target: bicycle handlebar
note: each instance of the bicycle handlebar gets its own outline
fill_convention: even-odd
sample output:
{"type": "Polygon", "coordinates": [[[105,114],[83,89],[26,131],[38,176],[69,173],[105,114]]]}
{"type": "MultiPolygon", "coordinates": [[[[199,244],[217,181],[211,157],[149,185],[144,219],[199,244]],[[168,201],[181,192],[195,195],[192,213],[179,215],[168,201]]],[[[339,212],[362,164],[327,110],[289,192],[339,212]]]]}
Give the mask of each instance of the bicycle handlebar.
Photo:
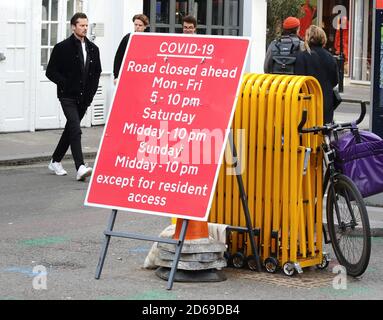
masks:
{"type": "Polygon", "coordinates": [[[337,123],[333,124],[329,123],[324,126],[320,127],[314,127],[306,129],[303,129],[303,128],[307,121],[307,110],[303,110],[302,115],[302,119],[298,127],[298,132],[301,133],[317,133],[324,130],[330,130],[330,131],[336,128],[345,129],[343,128],[352,127],[354,123],[355,124],[357,125],[361,123],[363,121],[366,114],[366,105],[370,102],[366,101],[349,99],[343,99],[342,102],[353,103],[357,103],[361,105],[361,113],[359,117],[355,122],[341,123],[337,123]]]}
{"type": "MultiPolygon", "coordinates": [[[[349,99],[342,99],[342,102],[352,103],[356,103],[361,105],[361,113],[359,117],[356,121],[356,125],[360,124],[364,119],[366,114],[366,107],[367,103],[371,103],[368,101],[359,100],[349,99]]],[[[341,124],[343,127],[343,125],[348,127],[352,125],[352,123],[344,123],[346,124],[341,124]]]]}

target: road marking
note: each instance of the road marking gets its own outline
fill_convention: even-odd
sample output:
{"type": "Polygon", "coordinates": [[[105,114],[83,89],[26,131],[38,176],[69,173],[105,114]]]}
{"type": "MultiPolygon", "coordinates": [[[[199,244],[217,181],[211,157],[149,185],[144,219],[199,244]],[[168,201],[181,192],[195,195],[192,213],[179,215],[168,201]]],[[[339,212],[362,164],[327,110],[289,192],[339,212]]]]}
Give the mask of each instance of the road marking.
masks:
{"type": "Polygon", "coordinates": [[[4,271],[2,272],[13,273],[20,273],[25,275],[29,277],[34,277],[39,275],[43,275],[47,276],[47,273],[35,273],[33,272],[33,268],[27,267],[10,267],[2,270],[4,271]]]}
{"type": "Polygon", "coordinates": [[[69,238],[59,237],[48,237],[46,238],[41,238],[25,240],[21,240],[20,243],[27,246],[46,246],[54,244],[59,244],[64,243],[70,240],[69,238]]]}

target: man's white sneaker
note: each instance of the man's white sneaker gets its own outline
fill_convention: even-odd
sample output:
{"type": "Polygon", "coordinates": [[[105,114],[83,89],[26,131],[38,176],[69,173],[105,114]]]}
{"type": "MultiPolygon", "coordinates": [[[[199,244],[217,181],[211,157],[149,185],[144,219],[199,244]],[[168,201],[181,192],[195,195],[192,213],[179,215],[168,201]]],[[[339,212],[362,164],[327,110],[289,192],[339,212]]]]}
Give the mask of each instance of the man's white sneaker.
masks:
{"type": "Polygon", "coordinates": [[[93,169],[90,167],[86,167],[85,165],[81,165],[77,172],[77,176],[76,177],[77,181],[85,181],[87,177],[91,176],[92,172],[93,169]]]}
{"type": "Polygon", "coordinates": [[[52,159],[48,167],[52,172],[59,176],[63,176],[67,175],[67,172],[63,167],[61,163],[62,162],[53,162],[53,160],[52,159]]]}

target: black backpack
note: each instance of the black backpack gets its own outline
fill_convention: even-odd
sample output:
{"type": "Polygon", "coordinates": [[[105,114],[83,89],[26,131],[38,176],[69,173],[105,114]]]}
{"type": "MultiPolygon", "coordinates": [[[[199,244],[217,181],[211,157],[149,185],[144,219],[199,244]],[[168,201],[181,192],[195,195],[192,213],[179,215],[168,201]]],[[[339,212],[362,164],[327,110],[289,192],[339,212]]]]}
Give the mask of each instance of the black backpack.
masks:
{"type": "Polygon", "coordinates": [[[295,64],[297,56],[300,50],[301,42],[298,37],[282,36],[282,37],[272,42],[272,73],[279,74],[288,74],[293,75],[295,70],[295,64]]]}

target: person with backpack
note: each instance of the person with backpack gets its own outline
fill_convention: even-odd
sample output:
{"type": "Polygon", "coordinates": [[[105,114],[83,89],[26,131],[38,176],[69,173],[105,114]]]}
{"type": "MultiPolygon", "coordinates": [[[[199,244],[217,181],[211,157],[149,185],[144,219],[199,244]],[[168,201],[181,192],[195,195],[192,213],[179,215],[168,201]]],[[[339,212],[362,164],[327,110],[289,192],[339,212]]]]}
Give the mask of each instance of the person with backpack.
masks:
{"type": "Polygon", "coordinates": [[[299,52],[304,50],[304,42],[299,38],[298,34],[300,26],[300,19],[290,16],[283,21],[283,31],[281,37],[272,41],[268,48],[264,64],[264,73],[283,74],[295,74],[295,66],[296,58],[299,52]]]}
{"type": "Polygon", "coordinates": [[[324,121],[325,124],[333,122],[334,111],[337,105],[336,96],[336,91],[333,89],[338,85],[339,79],[338,66],[334,57],[324,48],[327,42],[327,36],[323,29],[315,25],[311,25],[306,31],[305,42],[305,46],[306,50],[298,55],[295,66],[295,75],[306,75],[315,77],[319,82],[321,86],[323,95],[324,121]]]}

